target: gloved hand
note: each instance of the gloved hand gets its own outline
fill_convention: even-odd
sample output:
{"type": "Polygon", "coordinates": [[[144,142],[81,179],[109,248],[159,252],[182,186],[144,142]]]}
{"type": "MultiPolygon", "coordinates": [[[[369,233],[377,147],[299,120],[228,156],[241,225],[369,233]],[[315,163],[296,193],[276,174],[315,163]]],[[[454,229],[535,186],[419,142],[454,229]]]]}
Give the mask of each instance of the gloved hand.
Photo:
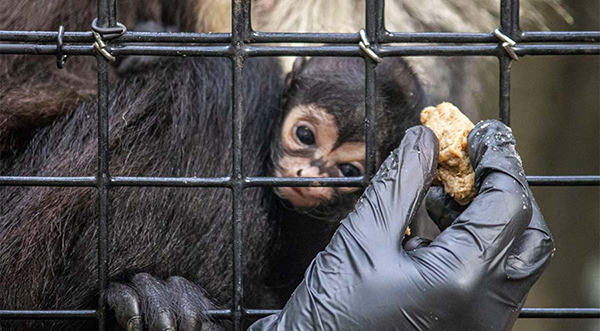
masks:
{"type": "Polygon", "coordinates": [[[305,277],[280,314],[261,319],[250,327],[251,331],[301,330],[510,330],[522,307],[529,290],[548,264],[553,250],[553,241],[528,186],[510,129],[498,121],[486,121],[476,126],[469,136],[469,153],[475,172],[478,195],[463,212],[438,190],[433,190],[429,198],[433,219],[446,229],[426,247],[417,238],[408,243],[414,250],[407,251],[401,244],[406,229],[428,191],[437,165],[438,142],[432,131],[425,127],[416,127],[408,130],[399,148],[386,160],[357,204],[356,209],[341,224],[329,245],[313,261],[305,273],[305,277]]]}

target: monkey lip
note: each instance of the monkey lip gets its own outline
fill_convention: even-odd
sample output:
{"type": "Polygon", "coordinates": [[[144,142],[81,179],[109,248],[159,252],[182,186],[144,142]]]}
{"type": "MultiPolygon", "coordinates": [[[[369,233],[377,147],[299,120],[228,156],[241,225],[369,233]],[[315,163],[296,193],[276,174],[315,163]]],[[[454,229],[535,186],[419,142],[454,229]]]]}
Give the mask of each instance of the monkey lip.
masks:
{"type": "Polygon", "coordinates": [[[314,194],[310,190],[312,188],[298,187],[279,187],[278,190],[281,197],[289,202],[296,207],[315,207],[320,204],[322,200],[328,200],[323,198],[321,194],[314,194]]]}
{"type": "Polygon", "coordinates": [[[301,188],[295,187],[290,187],[289,189],[298,195],[302,197],[304,197],[304,193],[302,192],[301,188]]]}

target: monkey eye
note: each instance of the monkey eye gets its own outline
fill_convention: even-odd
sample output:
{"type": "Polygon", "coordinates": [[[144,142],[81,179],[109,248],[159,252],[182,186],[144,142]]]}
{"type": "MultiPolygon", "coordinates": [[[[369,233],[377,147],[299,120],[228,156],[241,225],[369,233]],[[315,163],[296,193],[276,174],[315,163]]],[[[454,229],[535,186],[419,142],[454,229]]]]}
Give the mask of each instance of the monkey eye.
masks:
{"type": "Polygon", "coordinates": [[[338,167],[343,175],[346,177],[352,177],[359,176],[361,175],[361,171],[355,166],[349,163],[344,163],[339,165],[338,166],[338,167]]]}
{"type": "Polygon", "coordinates": [[[296,135],[298,139],[302,144],[309,145],[313,145],[315,142],[315,138],[314,134],[308,127],[304,126],[299,126],[296,130],[296,135]]]}

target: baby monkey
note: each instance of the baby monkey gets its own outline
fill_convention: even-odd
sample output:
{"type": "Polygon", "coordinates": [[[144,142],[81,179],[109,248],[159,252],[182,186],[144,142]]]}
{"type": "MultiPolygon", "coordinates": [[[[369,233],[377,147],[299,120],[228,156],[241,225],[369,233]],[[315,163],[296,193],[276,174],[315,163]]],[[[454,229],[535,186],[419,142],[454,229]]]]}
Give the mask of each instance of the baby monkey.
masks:
{"type": "MultiPolygon", "coordinates": [[[[365,174],[365,60],[358,58],[313,57],[309,60],[302,58],[296,60],[292,70],[286,77],[281,109],[271,144],[272,175],[279,177],[346,177],[361,176],[365,174]]],[[[277,221],[278,233],[274,259],[266,281],[267,288],[271,290],[269,300],[259,301],[266,308],[281,308],[302,280],[304,272],[314,257],[327,246],[339,222],[352,210],[363,189],[356,187],[277,187],[274,192],[280,197],[281,203],[276,203],[276,214],[271,217],[277,221]]],[[[406,129],[419,123],[419,115],[426,102],[425,94],[417,77],[402,58],[386,58],[376,68],[375,110],[376,162],[377,168],[400,142],[406,129]]]]}
{"type": "MultiPolygon", "coordinates": [[[[282,101],[282,118],[274,136],[272,148],[273,174],[278,177],[347,177],[362,176],[365,172],[365,61],[359,58],[316,57],[309,60],[302,58],[296,59],[292,71],[286,76],[286,86],[282,101]]],[[[400,142],[406,129],[418,124],[419,114],[425,103],[423,90],[415,75],[401,58],[387,58],[376,69],[376,160],[377,166],[400,142]]],[[[340,212],[347,214],[362,191],[355,187],[278,187],[276,193],[299,210],[313,216],[339,221],[340,212]]]]}

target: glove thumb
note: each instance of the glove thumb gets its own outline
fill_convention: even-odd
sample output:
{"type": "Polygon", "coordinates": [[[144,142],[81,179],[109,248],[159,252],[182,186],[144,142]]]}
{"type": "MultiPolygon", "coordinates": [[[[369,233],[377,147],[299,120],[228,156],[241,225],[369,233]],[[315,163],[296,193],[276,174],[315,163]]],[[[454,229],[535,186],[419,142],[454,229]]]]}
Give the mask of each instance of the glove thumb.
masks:
{"type": "Polygon", "coordinates": [[[346,228],[358,239],[364,243],[389,243],[397,246],[403,237],[406,229],[414,217],[432,182],[437,164],[439,145],[437,138],[431,130],[423,126],[416,126],[407,131],[399,147],[386,159],[358,202],[355,209],[341,225],[346,228]]]}

